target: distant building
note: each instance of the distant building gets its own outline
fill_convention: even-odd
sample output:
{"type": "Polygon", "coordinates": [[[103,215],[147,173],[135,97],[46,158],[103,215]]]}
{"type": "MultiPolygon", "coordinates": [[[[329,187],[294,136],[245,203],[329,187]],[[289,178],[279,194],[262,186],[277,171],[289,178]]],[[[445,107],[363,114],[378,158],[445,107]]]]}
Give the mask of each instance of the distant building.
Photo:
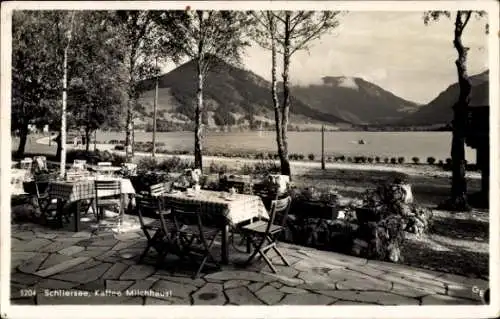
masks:
{"type": "Polygon", "coordinates": [[[476,149],[476,164],[481,172],[481,191],[487,200],[489,197],[489,183],[490,163],[489,159],[490,155],[489,122],[489,102],[488,81],[486,84],[475,88],[471,94],[471,98],[468,111],[468,125],[466,133],[466,142],[467,146],[476,149]]]}

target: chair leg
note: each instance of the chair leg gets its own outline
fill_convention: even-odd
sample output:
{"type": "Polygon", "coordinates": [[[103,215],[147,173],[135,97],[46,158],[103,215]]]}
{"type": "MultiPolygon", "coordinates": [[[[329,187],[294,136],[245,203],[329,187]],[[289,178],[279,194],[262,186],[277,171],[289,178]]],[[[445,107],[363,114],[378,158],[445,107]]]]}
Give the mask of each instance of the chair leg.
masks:
{"type": "Polygon", "coordinates": [[[290,266],[289,262],[288,262],[284,256],[279,250],[276,246],[275,244],[273,247],[272,247],[274,251],[278,254],[286,266],[290,266]]]}
{"type": "Polygon", "coordinates": [[[146,248],[144,250],[139,259],[139,263],[143,263],[142,262],[144,258],[147,254],[152,246],[150,245],[152,244],[148,243],[146,248]]]}
{"type": "Polygon", "coordinates": [[[276,269],[270,260],[265,254],[265,252],[261,251],[259,251],[260,255],[266,262],[272,271],[273,273],[277,273],[277,270],[276,269]]]}

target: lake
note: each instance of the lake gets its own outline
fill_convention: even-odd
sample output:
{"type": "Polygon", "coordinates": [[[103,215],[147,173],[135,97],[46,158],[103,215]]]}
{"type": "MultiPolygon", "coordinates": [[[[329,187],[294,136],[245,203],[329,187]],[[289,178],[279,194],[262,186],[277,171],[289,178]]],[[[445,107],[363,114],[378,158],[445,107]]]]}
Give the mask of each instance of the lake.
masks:
{"type": "MultiPolygon", "coordinates": [[[[325,154],[330,155],[361,156],[397,157],[404,156],[408,162],[415,156],[419,157],[421,162],[425,162],[428,157],[432,156],[439,160],[444,160],[450,157],[451,132],[349,132],[325,132],[325,154]],[[365,141],[364,145],[357,144],[360,139],[365,141]]],[[[234,151],[276,152],[275,132],[254,132],[209,132],[204,139],[204,149],[212,152],[219,151],[225,152],[234,151]]],[[[321,153],[321,132],[288,132],[289,152],[307,155],[312,153],[319,157],[321,153]]],[[[167,150],[187,150],[192,151],[194,142],[194,132],[157,132],[157,142],[165,142],[167,150]]],[[[97,141],[125,140],[125,133],[117,132],[98,132],[97,141]]],[[[135,132],[135,141],[152,141],[152,133],[147,132],[135,132]]],[[[475,163],[476,150],[466,147],[466,159],[471,163],[475,163]]]]}

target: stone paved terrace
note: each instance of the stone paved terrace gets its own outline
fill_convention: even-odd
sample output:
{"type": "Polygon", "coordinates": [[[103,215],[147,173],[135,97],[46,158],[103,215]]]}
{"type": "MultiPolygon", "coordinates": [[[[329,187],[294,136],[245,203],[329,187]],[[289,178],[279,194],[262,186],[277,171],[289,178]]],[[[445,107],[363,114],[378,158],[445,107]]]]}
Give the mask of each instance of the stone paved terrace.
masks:
{"type": "MultiPolygon", "coordinates": [[[[481,305],[481,297],[472,293],[473,285],[484,288],[489,284],[485,281],[349,256],[281,243],[281,249],[291,263],[292,267],[278,266],[279,274],[272,274],[266,266],[259,264],[243,269],[228,264],[218,271],[209,269],[197,280],[190,279],[193,272],[187,265],[180,265],[176,257],[167,258],[165,267],[156,271],[154,265],[154,255],[140,264],[136,262],[145,245],[145,239],[141,232],[118,234],[109,233],[94,235],[86,231],[75,233],[64,230],[55,230],[33,224],[12,224],[11,285],[11,305],[75,304],[120,304],[143,305],[157,304],[192,305],[351,305],[368,304],[391,305],[481,305]],[[43,294],[44,289],[68,291],[89,291],[88,297],[50,297],[43,294]],[[155,291],[165,295],[147,296],[134,295],[134,291],[155,291]],[[22,295],[22,289],[37,289],[36,296],[22,295]],[[97,291],[104,292],[105,296],[96,295],[97,291]],[[111,295],[122,291],[122,296],[111,295]],[[128,297],[125,292],[133,292],[128,297]]],[[[235,251],[230,253],[231,261],[239,258],[235,251]]],[[[280,265],[279,260],[274,256],[275,264],[280,265]]]]}

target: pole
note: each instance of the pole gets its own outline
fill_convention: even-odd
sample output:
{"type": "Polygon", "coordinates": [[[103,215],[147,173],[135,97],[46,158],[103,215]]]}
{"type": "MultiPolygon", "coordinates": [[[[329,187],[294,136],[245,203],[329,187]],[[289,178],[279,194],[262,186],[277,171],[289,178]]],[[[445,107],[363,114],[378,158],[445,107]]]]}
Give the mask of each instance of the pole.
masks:
{"type": "Polygon", "coordinates": [[[68,53],[70,45],[72,35],[73,27],[73,23],[75,15],[75,12],[72,12],[70,26],[67,35],[67,42],[64,50],[63,63],[63,86],[62,99],[61,122],[61,147],[60,170],[60,176],[63,177],[65,176],[66,162],[66,139],[67,121],[66,117],[67,97],[67,89],[68,53]]]}
{"type": "Polygon", "coordinates": [[[321,166],[322,170],[325,170],[325,162],[324,145],[324,134],[325,132],[324,125],[322,125],[321,136],[321,150],[322,154],[321,161],[321,166]]]}
{"type": "Polygon", "coordinates": [[[156,69],[155,90],[154,107],[153,120],[153,124],[152,149],[152,155],[153,159],[155,157],[156,149],[156,126],[157,112],[158,92],[158,69],[157,71],[158,65],[158,60],[156,56],[156,69]]]}
{"type": "Polygon", "coordinates": [[[96,145],[97,143],[97,128],[94,132],[94,153],[97,149],[96,145]]]}

